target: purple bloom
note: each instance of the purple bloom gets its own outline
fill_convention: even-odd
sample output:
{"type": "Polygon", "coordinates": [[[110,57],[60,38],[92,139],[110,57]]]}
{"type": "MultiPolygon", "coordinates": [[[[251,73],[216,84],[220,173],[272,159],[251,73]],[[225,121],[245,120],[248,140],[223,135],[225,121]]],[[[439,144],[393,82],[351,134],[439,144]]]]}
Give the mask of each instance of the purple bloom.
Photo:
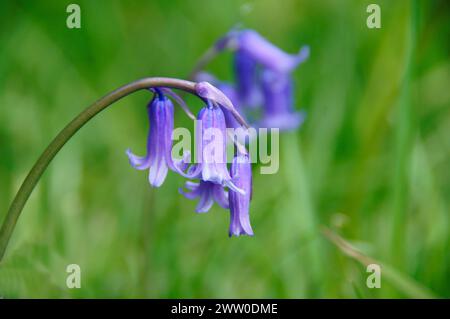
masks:
{"type": "Polygon", "coordinates": [[[280,49],[268,41],[255,31],[251,30],[244,30],[239,33],[238,38],[238,50],[244,52],[252,59],[266,68],[276,72],[284,73],[288,73],[293,70],[296,66],[307,58],[309,54],[309,47],[304,47],[295,55],[289,54],[280,49]]]}
{"type": "Polygon", "coordinates": [[[298,128],[304,120],[304,116],[303,113],[295,112],[293,106],[293,87],[291,75],[275,73],[266,69],[262,76],[262,87],[264,95],[264,110],[263,117],[259,124],[260,127],[277,128],[281,130],[290,130],[298,128]]]}
{"type": "Polygon", "coordinates": [[[235,184],[244,190],[245,194],[229,191],[230,222],[229,235],[230,236],[248,235],[253,236],[253,232],[249,218],[249,209],[252,192],[252,177],[251,166],[249,158],[247,155],[238,155],[233,160],[231,167],[231,175],[235,184]]]}
{"type": "Polygon", "coordinates": [[[161,186],[165,179],[169,168],[173,169],[174,165],[172,160],[171,153],[172,143],[171,136],[174,124],[174,108],[172,102],[159,91],[161,90],[155,89],[155,94],[152,100],[147,107],[150,126],[147,142],[147,154],[143,157],[136,156],[128,148],[127,153],[131,165],[135,168],[139,170],[149,169],[149,181],[152,186],[157,187],[161,186]]]}
{"type": "MultiPolygon", "coordinates": [[[[186,190],[180,188],[179,192],[189,199],[199,199],[196,209],[199,213],[207,212],[216,201],[223,208],[230,209],[230,203],[236,204],[232,211],[244,218],[233,222],[233,234],[252,234],[250,226],[245,224],[245,214],[239,213],[241,206],[248,209],[248,205],[241,204],[246,195],[251,196],[251,190],[242,178],[246,173],[239,173],[240,167],[236,165],[231,176],[227,166],[226,142],[227,136],[225,112],[229,115],[230,119],[234,118],[236,126],[247,125],[245,121],[234,106],[231,100],[236,103],[237,97],[233,86],[225,84],[221,85],[226,94],[207,82],[196,83],[194,87],[193,83],[184,83],[178,84],[174,81],[169,87],[178,86],[182,89],[194,94],[203,99],[206,104],[200,111],[197,117],[196,136],[195,144],[196,156],[195,163],[190,165],[190,152],[185,152],[182,159],[176,161],[172,157],[172,134],[174,126],[174,107],[172,101],[168,99],[166,95],[176,101],[189,117],[195,119],[183,99],[168,87],[153,87],[148,89],[155,94],[147,107],[148,116],[150,124],[147,141],[147,152],[145,156],[141,157],[135,155],[128,149],[126,153],[132,166],[139,170],[149,170],[149,181],[152,186],[157,187],[161,186],[165,179],[169,169],[174,171],[190,179],[196,179],[200,182],[189,181],[185,183],[186,190]],[[234,201],[230,199],[229,193],[233,194],[234,201]],[[242,188],[236,186],[234,179],[242,188]],[[247,194],[243,189],[247,189],[247,194]]],[[[247,154],[246,147],[238,143],[234,147],[242,154],[247,154]]]]}
{"type": "Polygon", "coordinates": [[[257,125],[262,127],[277,128],[284,130],[289,130],[298,128],[303,121],[303,114],[294,112],[293,103],[293,93],[290,72],[309,56],[309,47],[303,47],[297,55],[293,55],[286,53],[269,42],[256,32],[251,30],[244,30],[236,35],[237,41],[237,50],[235,54],[235,70],[238,96],[241,107],[252,107],[263,106],[262,118],[257,125]]]}
{"type": "Polygon", "coordinates": [[[196,163],[189,167],[186,173],[180,172],[183,176],[192,179],[200,179],[228,187],[234,191],[244,193],[241,189],[235,186],[227,169],[226,160],[226,129],[225,118],[223,112],[219,106],[215,105],[209,100],[207,100],[208,105],[201,109],[197,119],[201,121],[197,128],[196,136],[201,140],[196,140],[196,146],[197,154],[196,163]]]}
{"type": "Polygon", "coordinates": [[[179,191],[187,198],[190,199],[200,198],[198,204],[196,208],[196,212],[200,213],[204,213],[208,211],[212,206],[215,200],[222,208],[229,209],[228,198],[228,194],[221,185],[201,180],[199,183],[188,181],[185,184],[185,188],[191,192],[185,192],[181,187],[179,191]]]}

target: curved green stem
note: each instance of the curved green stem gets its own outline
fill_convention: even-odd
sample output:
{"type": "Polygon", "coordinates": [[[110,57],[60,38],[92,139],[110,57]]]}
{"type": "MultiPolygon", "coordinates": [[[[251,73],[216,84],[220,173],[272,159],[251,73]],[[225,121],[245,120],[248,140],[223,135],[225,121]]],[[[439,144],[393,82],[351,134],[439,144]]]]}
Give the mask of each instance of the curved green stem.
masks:
{"type": "Polygon", "coordinates": [[[177,79],[167,78],[144,78],[123,86],[115,90],[98,100],[83,111],[64,128],[60,132],[48,146],[39,158],[25,179],[11,204],[8,212],[0,230],[0,262],[2,259],[18,219],[28,199],[39,180],[51,161],[59,151],[74,134],[92,118],[106,108],[115,102],[128,95],[139,90],[154,87],[166,87],[180,89],[192,93],[196,93],[195,87],[196,83],[177,79]]]}

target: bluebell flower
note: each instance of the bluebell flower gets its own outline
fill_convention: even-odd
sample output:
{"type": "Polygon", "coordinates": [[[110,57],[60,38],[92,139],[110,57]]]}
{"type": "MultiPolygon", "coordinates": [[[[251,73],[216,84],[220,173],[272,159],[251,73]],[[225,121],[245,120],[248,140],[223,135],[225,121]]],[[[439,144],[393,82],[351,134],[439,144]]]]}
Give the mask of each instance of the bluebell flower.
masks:
{"type": "Polygon", "coordinates": [[[252,179],[251,164],[248,155],[239,154],[234,158],[231,167],[231,174],[233,182],[236,186],[240,188],[245,192],[244,194],[231,191],[229,193],[230,223],[229,236],[235,236],[246,235],[253,236],[253,231],[250,223],[249,210],[250,202],[252,194],[252,179]]]}
{"type": "Polygon", "coordinates": [[[169,168],[174,169],[174,163],[171,155],[172,145],[171,135],[174,125],[174,107],[171,101],[159,90],[155,89],[155,95],[147,107],[148,116],[150,125],[147,141],[147,153],[144,157],[140,157],[133,154],[129,148],[126,152],[131,165],[136,169],[141,170],[149,169],[149,181],[152,186],[157,187],[161,186],[165,179],[169,168]]]}
{"type": "Polygon", "coordinates": [[[264,98],[263,116],[258,125],[259,127],[278,128],[281,130],[292,130],[298,128],[304,120],[304,113],[294,111],[293,100],[293,83],[290,75],[277,73],[267,70],[265,70],[262,75],[262,87],[264,98]]]}
{"type": "Polygon", "coordinates": [[[244,192],[231,181],[231,177],[227,168],[226,157],[226,126],[224,113],[218,105],[207,99],[207,105],[200,110],[198,117],[201,123],[197,127],[196,151],[197,155],[196,162],[187,169],[187,172],[179,172],[184,176],[191,179],[200,179],[206,182],[210,182],[218,184],[228,188],[234,191],[243,193],[244,192]]]}
{"type": "Polygon", "coordinates": [[[200,198],[196,208],[196,212],[200,213],[204,213],[209,211],[215,201],[222,207],[226,209],[230,208],[229,207],[228,198],[228,193],[224,190],[223,186],[218,184],[206,181],[200,180],[199,183],[188,181],[185,184],[185,188],[189,190],[187,193],[181,187],[179,191],[187,198],[190,199],[200,198]]]}
{"type": "MultiPolygon", "coordinates": [[[[228,83],[224,84],[216,80],[214,84],[228,96],[243,115],[254,122],[253,125],[261,127],[276,128],[283,130],[290,130],[298,128],[304,120],[304,114],[300,112],[295,112],[293,104],[293,94],[291,74],[293,70],[309,57],[309,46],[303,46],[297,54],[288,54],[271,43],[255,31],[251,30],[232,30],[216,43],[215,48],[218,50],[231,49],[235,51],[234,60],[234,68],[236,85],[234,86],[228,83]],[[259,108],[260,112],[251,111],[247,108],[259,108]]],[[[235,121],[225,112],[228,127],[237,127],[235,121]]]]}

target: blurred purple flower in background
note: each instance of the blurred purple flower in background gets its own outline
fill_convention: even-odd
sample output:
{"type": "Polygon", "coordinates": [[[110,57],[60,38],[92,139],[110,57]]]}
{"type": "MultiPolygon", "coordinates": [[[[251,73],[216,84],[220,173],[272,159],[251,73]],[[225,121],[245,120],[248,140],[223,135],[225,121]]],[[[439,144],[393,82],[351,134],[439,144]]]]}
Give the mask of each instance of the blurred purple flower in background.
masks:
{"type": "MultiPolygon", "coordinates": [[[[268,41],[254,30],[232,30],[216,42],[215,48],[218,52],[227,49],[234,50],[234,65],[235,85],[217,80],[213,76],[209,76],[215,79],[214,84],[220,88],[226,88],[224,91],[246,119],[252,118],[251,124],[258,127],[277,128],[283,131],[297,129],[303,121],[304,113],[294,112],[294,101],[293,82],[291,74],[297,67],[309,57],[309,46],[303,46],[297,54],[288,54],[268,41]],[[259,108],[259,114],[254,118],[249,115],[259,108]]],[[[229,127],[236,125],[230,121],[229,127]]]]}

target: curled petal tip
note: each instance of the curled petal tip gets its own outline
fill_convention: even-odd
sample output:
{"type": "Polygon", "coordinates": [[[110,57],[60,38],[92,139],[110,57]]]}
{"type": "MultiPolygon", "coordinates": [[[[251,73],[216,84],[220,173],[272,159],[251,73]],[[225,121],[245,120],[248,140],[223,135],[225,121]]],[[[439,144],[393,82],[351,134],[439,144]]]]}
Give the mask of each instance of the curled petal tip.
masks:
{"type": "Polygon", "coordinates": [[[149,167],[149,163],[148,157],[140,157],[132,153],[133,152],[129,149],[127,149],[126,152],[126,154],[129,160],[130,165],[134,168],[140,170],[144,170],[148,168],[149,167]]]}

